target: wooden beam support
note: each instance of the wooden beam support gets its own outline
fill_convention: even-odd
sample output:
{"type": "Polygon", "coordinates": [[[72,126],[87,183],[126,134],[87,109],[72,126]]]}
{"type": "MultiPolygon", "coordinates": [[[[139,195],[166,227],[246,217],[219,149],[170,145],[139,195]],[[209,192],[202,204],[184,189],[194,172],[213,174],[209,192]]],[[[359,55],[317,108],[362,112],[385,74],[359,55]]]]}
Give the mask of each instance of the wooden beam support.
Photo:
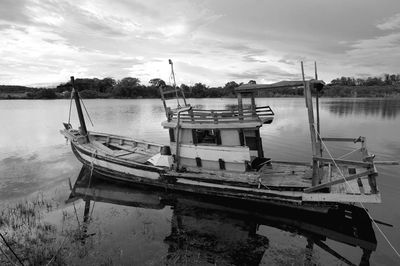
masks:
{"type": "MultiPolygon", "coordinates": [[[[237,93],[238,105],[238,110],[239,116],[243,116],[243,106],[242,95],[239,91],[239,93],[237,93]]],[[[243,117],[242,117],[240,118],[239,119],[239,120],[243,120],[243,117]]]]}
{"type": "Polygon", "coordinates": [[[318,161],[314,159],[317,155],[319,149],[318,148],[314,118],[314,114],[313,107],[312,97],[310,85],[310,82],[304,80],[304,74],[303,63],[302,65],[302,69],[304,84],[304,93],[306,105],[308,112],[309,127],[310,129],[311,143],[313,156],[313,164],[312,185],[314,186],[318,184],[320,179],[318,168],[318,161]]]}
{"type": "Polygon", "coordinates": [[[361,138],[360,137],[356,138],[332,138],[324,137],[320,139],[324,140],[322,141],[326,141],[343,142],[352,142],[356,143],[357,142],[361,142],[361,138]]]}
{"type": "Polygon", "coordinates": [[[315,186],[305,189],[304,190],[305,193],[313,192],[314,191],[324,188],[343,183],[347,181],[353,180],[361,177],[370,175],[375,173],[372,169],[361,173],[352,175],[345,177],[345,179],[339,179],[335,180],[325,183],[315,186]]]}
{"type": "Polygon", "coordinates": [[[252,115],[255,115],[253,116],[257,115],[256,110],[255,96],[254,94],[256,93],[252,92],[251,95],[251,107],[252,115]]]}
{"type": "Polygon", "coordinates": [[[311,167],[311,164],[308,162],[301,162],[285,161],[275,160],[271,160],[271,163],[282,164],[294,165],[307,166],[311,167]]]}
{"type": "Polygon", "coordinates": [[[366,162],[347,160],[339,159],[335,159],[319,157],[314,156],[313,159],[314,159],[321,162],[326,162],[331,163],[336,162],[336,164],[341,165],[346,164],[351,165],[355,165],[365,167],[370,167],[374,164],[371,162],[366,162]]]}
{"type": "Polygon", "coordinates": [[[399,162],[397,161],[374,161],[374,164],[377,165],[399,165],[399,162]]]}

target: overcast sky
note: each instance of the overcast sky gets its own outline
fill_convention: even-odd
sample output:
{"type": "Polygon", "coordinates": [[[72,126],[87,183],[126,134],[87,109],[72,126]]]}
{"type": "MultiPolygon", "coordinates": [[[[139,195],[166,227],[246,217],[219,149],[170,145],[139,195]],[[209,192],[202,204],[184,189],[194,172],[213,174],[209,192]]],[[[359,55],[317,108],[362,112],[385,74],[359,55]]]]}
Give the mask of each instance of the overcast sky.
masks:
{"type": "Polygon", "coordinates": [[[67,81],[71,75],[78,77],[112,77],[118,79],[129,76],[139,78],[144,85],[152,78],[160,78],[168,81],[170,70],[168,63],[169,57],[174,61],[177,83],[193,84],[200,81],[208,85],[224,85],[227,81],[247,82],[252,79],[262,83],[301,78],[300,61],[305,61],[306,74],[313,75],[313,62],[317,60],[319,77],[328,82],[337,77],[344,76],[362,77],[387,73],[400,73],[400,0],[263,0],[208,0],[204,1],[174,0],[145,0],[141,1],[127,0],[82,0],[78,1],[58,0],[0,0],[0,84],[16,84],[23,85],[60,83],[67,81]]]}

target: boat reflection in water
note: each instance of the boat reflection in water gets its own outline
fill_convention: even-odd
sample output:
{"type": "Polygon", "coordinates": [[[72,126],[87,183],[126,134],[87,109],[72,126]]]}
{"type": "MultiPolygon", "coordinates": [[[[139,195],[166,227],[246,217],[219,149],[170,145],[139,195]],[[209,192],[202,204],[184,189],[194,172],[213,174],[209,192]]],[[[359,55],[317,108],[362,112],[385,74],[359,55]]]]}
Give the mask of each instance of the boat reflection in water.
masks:
{"type": "Polygon", "coordinates": [[[257,265],[261,262],[269,264],[264,257],[271,244],[266,236],[259,234],[260,226],[275,228],[302,236],[307,239],[304,253],[302,257],[305,265],[314,265],[313,248],[316,245],[344,263],[351,265],[355,264],[329,247],[327,243],[342,243],[363,250],[358,265],[369,265],[369,259],[372,252],[376,250],[377,243],[370,219],[365,211],[357,207],[348,206],[323,212],[313,212],[264,204],[244,203],[238,200],[226,200],[174,193],[160,190],[156,191],[143,187],[131,186],[124,184],[109,183],[101,179],[101,176],[90,176],[90,169],[82,168],[79,176],[72,189],[69,202],[81,199],[85,201],[84,218],[84,232],[90,227],[91,201],[108,203],[157,210],[172,208],[171,230],[166,235],[163,242],[168,245],[165,264],[176,263],[179,256],[196,257],[198,266],[200,259],[200,264],[233,265],[257,265]]]}

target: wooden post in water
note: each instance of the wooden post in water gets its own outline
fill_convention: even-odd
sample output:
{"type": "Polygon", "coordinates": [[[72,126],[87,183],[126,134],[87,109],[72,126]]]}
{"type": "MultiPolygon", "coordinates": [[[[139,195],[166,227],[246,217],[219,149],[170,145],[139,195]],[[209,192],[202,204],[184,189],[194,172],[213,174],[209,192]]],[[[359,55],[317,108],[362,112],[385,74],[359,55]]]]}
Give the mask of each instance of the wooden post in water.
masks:
{"type": "Polygon", "coordinates": [[[238,108],[239,120],[243,120],[243,106],[242,95],[239,91],[237,94],[238,104],[238,108]]]}
{"type": "Polygon", "coordinates": [[[80,122],[81,134],[83,134],[88,142],[89,142],[89,139],[87,130],[82,109],[80,102],[80,98],[78,92],[75,88],[74,83],[74,77],[72,76],[71,75],[72,92],[74,96],[75,103],[77,108],[78,117],[80,122]]]}
{"type": "Polygon", "coordinates": [[[256,116],[256,107],[255,98],[255,94],[253,91],[251,94],[251,105],[252,115],[255,116],[256,116]]]}
{"type": "MultiPolygon", "coordinates": [[[[319,106],[319,90],[317,87],[316,92],[316,107],[317,125],[317,129],[318,135],[317,137],[318,141],[320,156],[322,157],[323,150],[322,147],[322,143],[320,135],[320,123],[319,106]]],[[[315,80],[318,80],[317,67],[316,61],[314,62],[315,76],[315,80]]]]}
{"type": "Polygon", "coordinates": [[[309,126],[310,130],[311,140],[313,159],[313,163],[312,186],[318,185],[319,183],[318,168],[318,161],[313,158],[317,156],[317,145],[315,127],[314,118],[313,107],[311,90],[310,86],[310,82],[305,80],[303,62],[301,62],[302,75],[303,79],[304,89],[304,93],[306,105],[308,112],[309,126]]]}

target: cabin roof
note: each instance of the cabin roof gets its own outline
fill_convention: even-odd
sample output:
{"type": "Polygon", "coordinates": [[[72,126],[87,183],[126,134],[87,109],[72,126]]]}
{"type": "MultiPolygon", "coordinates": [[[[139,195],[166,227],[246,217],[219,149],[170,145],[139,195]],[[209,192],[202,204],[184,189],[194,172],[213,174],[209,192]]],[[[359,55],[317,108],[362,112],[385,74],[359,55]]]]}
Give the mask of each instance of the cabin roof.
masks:
{"type": "MultiPolygon", "coordinates": [[[[244,84],[236,88],[235,91],[239,93],[248,93],[255,92],[260,90],[264,90],[280,88],[296,87],[300,87],[304,86],[304,82],[302,81],[280,81],[280,82],[269,84],[244,84]]],[[[312,83],[315,87],[315,85],[324,86],[325,82],[321,80],[312,80],[308,81],[305,81],[312,83]]]]}
{"type": "MultiPolygon", "coordinates": [[[[260,121],[253,120],[253,121],[236,122],[226,123],[216,123],[218,124],[210,123],[195,123],[185,122],[180,124],[180,128],[195,129],[236,129],[255,128],[260,127],[264,124],[260,121]]],[[[177,122],[177,120],[173,120],[169,121],[165,121],[160,124],[165,128],[176,128],[177,122]]],[[[271,121],[272,123],[272,119],[271,117],[271,121]]]]}
{"type": "MultiPolygon", "coordinates": [[[[274,113],[269,106],[264,106],[245,108],[242,107],[237,109],[215,110],[191,109],[180,114],[180,126],[188,128],[244,128],[262,126],[262,124],[268,124],[272,122],[274,115],[274,113]]],[[[168,122],[169,124],[162,125],[165,127],[171,127],[172,123],[176,125],[178,118],[178,110],[171,110],[168,122]]]]}

